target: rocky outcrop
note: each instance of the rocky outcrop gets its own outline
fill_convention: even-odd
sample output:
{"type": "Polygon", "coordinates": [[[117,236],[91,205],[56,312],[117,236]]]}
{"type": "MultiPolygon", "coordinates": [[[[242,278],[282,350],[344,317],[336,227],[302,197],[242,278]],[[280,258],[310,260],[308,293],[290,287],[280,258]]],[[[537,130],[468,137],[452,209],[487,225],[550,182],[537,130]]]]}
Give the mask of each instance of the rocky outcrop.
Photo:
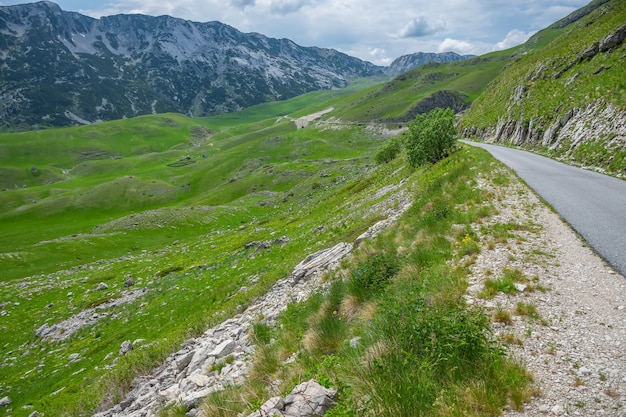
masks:
{"type": "MultiPolygon", "coordinates": [[[[584,109],[574,108],[565,112],[559,117],[555,117],[553,122],[546,127],[535,123],[531,120],[512,120],[500,119],[495,128],[480,130],[470,128],[463,131],[464,135],[468,137],[478,137],[488,141],[535,148],[539,147],[555,153],[560,158],[585,165],[585,161],[577,161],[572,158],[578,147],[586,143],[593,143],[606,149],[607,153],[623,152],[626,148],[626,111],[603,101],[597,101],[590,104],[584,109]]],[[[626,167],[622,167],[622,172],[610,172],[619,176],[626,176],[626,167]]]]}
{"type": "Polygon", "coordinates": [[[325,388],[313,379],[298,385],[286,398],[274,397],[265,402],[258,411],[251,414],[248,417],[322,417],[334,404],[337,392],[334,390],[325,388]]]}
{"type": "MultiPolygon", "coordinates": [[[[148,289],[143,289],[125,292],[121,297],[116,298],[92,308],[86,309],[59,323],[50,325],[47,323],[42,324],[35,332],[36,336],[45,340],[52,341],[58,341],[65,340],[84,327],[92,325],[104,318],[110,315],[112,309],[119,306],[129,303],[146,294],[148,289]]],[[[100,291],[105,289],[100,286],[102,283],[95,289],[100,291]]]]}
{"type": "MultiPolygon", "coordinates": [[[[605,37],[602,41],[591,44],[579,55],[578,55],[553,75],[553,79],[558,79],[571,69],[578,63],[587,60],[591,60],[600,53],[611,53],[617,49],[626,39],[626,25],[622,25],[605,37]]],[[[603,71],[610,68],[607,67],[601,67],[593,73],[596,75],[603,71]]],[[[567,87],[573,82],[569,81],[567,87]]]]}
{"type": "Polygon", "coordinates": [[[620,27],[616,30],[610,34],[599,43],[598,48],[598,52],[610,52],[621,45],[626,39],[626,24],[620,27]]]}
{"type": "Polygon", "coordinates": [[[272,324],[289,303],[303,301],[321,286],[321,276],[328,270],[334,269],[342,258],[351,252],[353,244],[341,243],[331,248],[323,250],[311,255],[301,262],[288,277],[279,281],[262,297],[240,314],[208,330],[200,337],[187,341],[180,350],[170,356],[161,367],[156,370],[153,375],[138,378],[132,383],[133,389],[122,402],[109,410],[95,414],[100,417],[126,416],[133,417],[142,417],[155,415],[166,404],[181,403],[189,411],[197,408],[204,397],[227,386],[240,384],[245,380],[255,347],[249,336],[250,326],[262,316],[265,323],[272,324]]]}

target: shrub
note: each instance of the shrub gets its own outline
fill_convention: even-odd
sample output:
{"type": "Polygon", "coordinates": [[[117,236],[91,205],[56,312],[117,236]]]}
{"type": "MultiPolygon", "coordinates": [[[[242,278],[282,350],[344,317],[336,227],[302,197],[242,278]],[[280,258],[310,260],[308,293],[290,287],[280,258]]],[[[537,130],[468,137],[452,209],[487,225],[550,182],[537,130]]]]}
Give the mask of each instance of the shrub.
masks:
{"type": "Polygon", "coordinates": [[[400,267],[398,258],[392,255],[378,254],[369,259],[363,264],[353,273],[349,282],[349,293],[356,297],[358,301],[364,301],[369,299],[376,294],[380,293],[386,286],[391,278],[398,272],[400,267]]]}
{"type": "Polygon", "coordinates": [[[416,167],[428,163],[436,163],[449,155],[453,148],[457,138],[457,134],[454,122],[454,112],[450,109],[443,109],[437,108],[426,114],[418,114],[413,122],[409,123],[409,129],[406,144],[408,161],[411,166],[416,167]]]}
{"type": "Polygon", "coordinates": [[[396,158],[401,151],[402,147],[401,141],[397,138],[394,137],[387,141],[376,153],[375,158],[376,163],[381,164],[387,163],[391,161],[396,158]]]}
{"type": "MultiPolygon", "coordinates": [[[[452,387],[465,384],[469,381],[482,378],[486,379],[490,391],[498,391],[496,400],[489,401],[481,408],[492,407],[497,410],[505,402],[510,384],[495,379],[512,374],[503,351],[491,338],[488,317],[478,310],[459,303],[438,303],[428,294],[414,287],[405,285],[398,288],[402,296],[398,297],[396,292],[389,292],[374,325],[377,332],[382,338],[378,348],[369,350],[366,363],[354,368],[359,380],[352,381],[357,392],[368,392],[369,400],[366,405],[374,416],[476,415],[463,412],[460,399],[478,395],[469,389],[456,393],[452,387]],[[456,402],[454,409],[462,411],[457,414],[438,414],[437,410],[448,409],[456,402]]],[[[483,415],[496,415],[488,412],[483,415]]]]}

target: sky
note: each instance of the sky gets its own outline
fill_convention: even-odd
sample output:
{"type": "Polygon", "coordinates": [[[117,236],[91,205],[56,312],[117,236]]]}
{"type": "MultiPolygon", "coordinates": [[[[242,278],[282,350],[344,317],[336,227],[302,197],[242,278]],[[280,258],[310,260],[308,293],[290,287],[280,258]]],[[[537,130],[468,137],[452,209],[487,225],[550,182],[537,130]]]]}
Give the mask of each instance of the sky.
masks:
{"type": "MultiPolygon", "coordinates": [[[[78,12],[96,18],[107,15],[136,13],[154,16],[167,15],[197,22],[221,21],[243,32],[257,32],[272,38],[287,38],[302,46],[314,46],[334,49],[378,65],[389,65],[396,57],[417,52],[452,52],[477,55],[514,46],[524,42],[533,34],[588,3],[589,0],[287,0],[55,0],[63,10],[78,12]]],[[[0,5],[22,4],[28,1],[0,0],[0,5]]]]}

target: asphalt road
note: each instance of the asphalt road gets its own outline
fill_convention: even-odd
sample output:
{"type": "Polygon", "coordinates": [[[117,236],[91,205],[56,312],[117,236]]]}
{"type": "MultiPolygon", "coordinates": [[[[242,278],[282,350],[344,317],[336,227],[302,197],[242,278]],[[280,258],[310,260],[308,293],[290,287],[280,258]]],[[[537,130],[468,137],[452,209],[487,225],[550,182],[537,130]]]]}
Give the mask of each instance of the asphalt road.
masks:
{"type": "Polygon", "coordinates": [[[622,275],[626,277],[626,181],[567,165],[526,151],[482,143],[463,141],[468,144],[486,149],[496,158],[511,168],[567,221],[573,229],[581,235],[593,249],[622,275]]]}

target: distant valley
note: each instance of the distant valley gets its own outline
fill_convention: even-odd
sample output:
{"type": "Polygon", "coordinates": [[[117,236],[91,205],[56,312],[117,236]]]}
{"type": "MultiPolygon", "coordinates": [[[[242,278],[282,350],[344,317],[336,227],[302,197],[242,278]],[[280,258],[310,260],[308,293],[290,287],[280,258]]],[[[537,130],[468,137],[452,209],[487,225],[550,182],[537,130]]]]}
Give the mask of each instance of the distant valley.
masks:
{"type": "Polygon", "coordinates": [[[31,4],[0,7],[0,54],[3,60],[0,72],[0,129],[9,131],[83,124],[165,112],[176,112],[195,117],[235,111],[260,103],[290,98],[310,91],[343,88],[353,79],[385,74],[394,75],[430,61],[444,62],[468,58],[453,53],[437,54],[418,53],[399,58],[387,69],[330,49],[300,46],[287,39],[272,39],[257,33],[243,33],[232,27],[218,22],[198,23],[166,16],[120,15],[95,19],[72,12],[63,11],[54,3],[45,1],[31,4]]]}

